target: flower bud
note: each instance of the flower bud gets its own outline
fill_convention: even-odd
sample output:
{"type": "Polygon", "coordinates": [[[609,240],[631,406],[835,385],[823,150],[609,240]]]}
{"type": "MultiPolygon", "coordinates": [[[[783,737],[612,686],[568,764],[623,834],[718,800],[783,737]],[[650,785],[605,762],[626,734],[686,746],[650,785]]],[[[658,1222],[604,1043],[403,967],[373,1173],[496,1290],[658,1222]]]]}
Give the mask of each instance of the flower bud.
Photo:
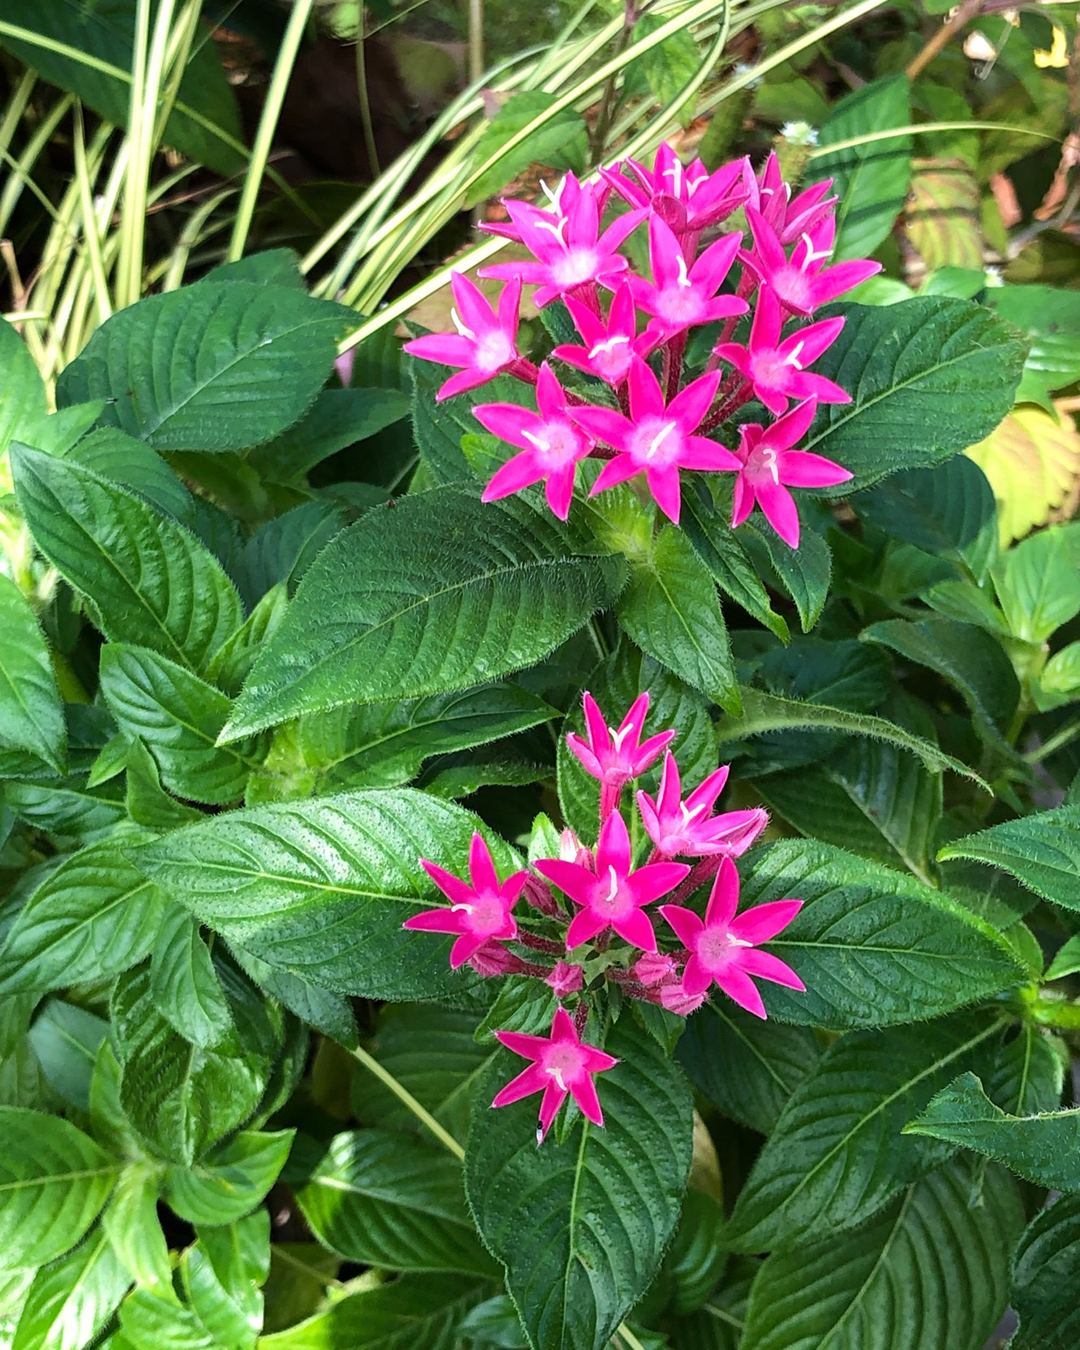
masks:
{"type": "Polygon", "coordinates": [[[559,961],[545,981],[558,999],[562,999],[573,993],[578,992],[583,987],[584,973],[581,966],[559,961]]]}

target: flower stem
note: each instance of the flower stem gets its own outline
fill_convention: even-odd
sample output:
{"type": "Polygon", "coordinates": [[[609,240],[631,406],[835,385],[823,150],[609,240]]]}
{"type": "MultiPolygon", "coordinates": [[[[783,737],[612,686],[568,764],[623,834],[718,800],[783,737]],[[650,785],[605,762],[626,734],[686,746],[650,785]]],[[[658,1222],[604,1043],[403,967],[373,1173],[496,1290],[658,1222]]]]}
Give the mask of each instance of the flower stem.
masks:
{"type": "Polygon", "coordinates": [[[440,1142],[458,1161],[464,1161],[465,1151],[462,1146],[393,1075],[362,1047],[356,1046],[348,1051],[358,1062],[387,1087],[440,1142]]]}
{"type": "Polygon", "coordinates": [[[516,940],[523,945],[537,951],[561,957],[565,955],[565,946],[531,933],[525,932],[519,929],[516,940]]]}

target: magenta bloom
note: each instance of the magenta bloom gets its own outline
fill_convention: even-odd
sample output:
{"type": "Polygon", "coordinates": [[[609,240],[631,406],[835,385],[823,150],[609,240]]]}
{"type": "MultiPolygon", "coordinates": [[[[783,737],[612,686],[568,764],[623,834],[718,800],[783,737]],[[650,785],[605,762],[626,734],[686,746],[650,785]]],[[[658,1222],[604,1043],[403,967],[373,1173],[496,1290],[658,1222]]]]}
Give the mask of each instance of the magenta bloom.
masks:
{"type": "Polygon", "coordinates": [[[754,240],[754,249],[740,252],[739,257],[763,282],[771,287],[784,307],[792,313],[807,315],[880,271],[881,264],[869,261],[849,261],[827,268],[823,266],[831,255],[835,233],[835,220],[829,214],[808,231],[801,234],[789,261],[777,232],[759,212],[748,206],[746,212],[754,240]]]}
{"type": "Polygon", "coordinates": [[[450,967],[456,969],[471,958],[492,939],[513,939],[518,933],[512,911],[528,875],[524,870],[515,872],[500,884],[488,847],[479,833],[473,833],[469,858],[471,886],[428,860],[421,859],[421,865],[451,903],[450,907],[425,911],[406,920],[402,926],[406,929],[459,935],[451,950],[450,967]]]}
{"type": "Polygon", "coordinates": [[[816,398],[819,403],[849,403],[851,399],[848,393],[827,378],[807,371],[805,367],[820,357],[840,333],[845,323],[844,317],[836,317],[803,327],[780,341],[785,315],[771,287],[763,286],[759,290],[748,348],[732,343],[717,344],[715,354],[735,367],[753,386],[755,396],[776,416],[787,410],[789,399],[802,400],[816,398]]]}
{"type": "Polygon", "coordinates": [[[581,1041],[569,1014],[560,1007],[555,1013],[550,1038],[507,1031],[495,1031],[496,1038],[512,1052],[534,1062],[496,1094],[492,1104],[496,1108],[510,1104],[536,1092],[543,1092],[539,1115],[538,1143],[542,1142],[566,1096],[571,1094],[586,1118],[598,1126],[603,1126],[603,1117],[592,1076],[613,1068],[619,1061],[602,1051],[581,1041]]]}
{"type": "Polygon", "coordinates": [[[647,329],[661,342],[691,326],[704,324],[747,313],[747,301],[732,295],[716,295],[739,251],[742,235],[738,232],[725,235],[707,248],[689,269],[679,243],[670,227],[655,215],[649,220],[650,261],[654,284],[634,274],[627,280],[637,307],[653,316],[647,329]]]}
{"type": "Polygon", "coordinates": [[[690,1000],[705,993],[713,982],[742,1007],[764,1020],[766,1015],[761,996],[751,977],[755,976],[801,991],[806,987],[791,968],[770,953],[758,950],[758,945],[774,937],[793,920],[804,902],[790,899],[759,905],[736,918],[739,896],[739,876],[732,860],[725,858],[712,888],[704,921],[694,911],[675,905],[662,906],[660,911],[689,953],[682,980],[682,991],[690,1000]]]}
{"type": "Polygon", "coordinates": [[[809,187],[792,199],[790,185],[783,181],[775,151],[771,151],[759,176],[755,176],[746,160],[744,182],[748,198],[747,205],[758,212],[775,230],[782,245],[788,245],[819,224],[837,203],[838,197],[826,197],[833,182],[829,179],[809,187]]]}
{"type": "Polygon", "coordinates": [[[626,380],[634,354],[647,355],[655,344],[654,339],[643,334],[639,338],[636,327],[637,312],[629,286],[623,281],[615,292],[606,323],[589,308],[570,296],[565,297],[565,304],[586,345],[561,344],[553,349],[553,356],[587,373],[598,377],[613,387],[618,387],[626,380]]]}
{"type": "Polygon", "coordinates": [[[452,272],[451,285],[456,307],[450,311],[459,334],[431,334],[414,339],[404,345],[405,351],[422,359],[446,365],[461,367],[461,373],[450,377],[439,390],[435,398],[440,401],[490,381],[520,358],[516,346],[522,281],[513,278],[500,297],[497,315],[480,290],[461,273],[452,272]]]}
{"type": "Polygon", "coordinates": [[[518,278],[525,283],[538,285],[534,301],[539,308],[582,285],[599,283],[613,289],[627,269],[627,261],[616,251],[643,217],[645,212],[630,212],[617,219],[601,234],[600,227],[601,202],[594,190],[578,184],[578,190],[559,194],[557,215],[514,200],[504,203],[520,240],[536,258],[536,262],[495,264],[480,271],[481,277],[518,278]]]}
{"type": "Polygon", "coordinates": [[[638,791],[637,798],[646,831],[659,852],[665,857],[721,854],[738,857],[749,848],[767,824],[767,813],[761,808],[746,809],[712,816],[711,811],[728,778],[729,766],[722,766],[711,774],[683,802],[679,770],[671,751],[666,754],[657,801],[643,791],[638,791]]]}
{"type": "Polygon", "coordinates": [[[559,519],[566,521],[571,503],[577,462],[588,456],[595,442],[570,420],[565,393],[548,364],[543,362],[536,387],[539,415],[517,404],[494,403],[475,406],[474,414],[488,431],[521,450],[497,471],[484,490],[482,501],[489,502],[507,496],[543,479],[548,504],[559,519]]]}
{"type": "Polygon", "coordinates": [[[616,731],[609,728],[598,706],[587,690],[582,697],[587,733],[587,741],[573,733],[567,735],[568,747],[589,774],[608,787],[619,788],[644,772],[664,750],[676,734],[674,730],[664,731],[641,744],[640,739],[648,709],[650,696],[647,691],[638,696],[616,731]]]}
{"type": "Polygon", "coordinates": [[[798,547],[800,528],[797,509],[788,487],[810,487],[833,486],[850,479],[853,475],[841,466],[819,455],[790,449],[808,430],[816,410],[816,402],[812,398],[794,408],[765,430],[758,424],[740,425],[740,444],[737,454],[743,466],[734,487],[732,524],[735,528],[748,518],[756,502],[777,534],[793,548],[798,547]]]}
{"type": "Polygon", "coordinates": [[[748,191],[743,182],[743,161],[733,161],[710,174],[699,158],[685,167],[672,147],[664,141],[658,148],[652,172],[637,161],[628,158],[619,165],[600,170],[604,180],[634,208],[650,208],[678,233],[697,232],[726,218],[747,198],[748,191]],[[638,182],[615,171],[621,167],[628,168],[638,182]]]}
{"type": "Polygon", "coordinates": [[[620,453],[603,467],[589,495],[593,495],[644,472],[651,492],[661,509],[673,522],[678,523],[681,501],[679,470],[737,470],[741,464],[732,453],[710,439],[692,434],[709,412],[720,380],[720,371],[709,372],[690,383],[666,407],[659,383],[649,366],[639,357],[635,357],[629,376],[630,419],[610,409],[587,406],[570,409],[571,418],[596,438],[620,453]]]}
{"type": "Polygon", "coordinates": [[[569,925],[566,950],[571,950],[609,928],[629,943],[646,951],[656,952],[656,939],[651,923],[641,908],[675,888],[691,870],[686,864],[654,863],[632,871],[630,841],[626,825],[620,813],[613,810],[607,815],[600,832],[594,870],[577,864],[558,860],[538,860],[534,866],[582,908],[569,925]]]}

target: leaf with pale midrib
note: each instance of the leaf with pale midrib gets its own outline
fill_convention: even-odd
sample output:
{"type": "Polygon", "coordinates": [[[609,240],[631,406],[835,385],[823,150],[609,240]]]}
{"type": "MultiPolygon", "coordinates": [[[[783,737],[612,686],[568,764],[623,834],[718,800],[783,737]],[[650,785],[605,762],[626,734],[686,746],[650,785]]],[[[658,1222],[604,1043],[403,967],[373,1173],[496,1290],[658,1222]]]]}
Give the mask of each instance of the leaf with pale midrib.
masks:
{"type": "Polygon", "coordinates": [[[1008,821],[951,843],[939,852],[939,859],[968,858],[984,862],[1009,872],[1031,891],[1069,909],[1080,910],[1080,806],[1064,806],[1019,819],[1008,821]]]}
{"type": "Polygon", "coordinates": [[[1037,1214],[1022,1235],[1015,1256],[1012,1303],[1021,1325],[1010,1345],[1010,1350],[1073,1350],[1080,1341],[1080,1303],[1076,1296],[1080,1275],[1080,1195],[1063,1195],[1048,1208],[1037,1214]]]}
{"type": "Polygon", "coordinates": [[[0,647],[0,745],[29,752],[43,760],[58,773],[63,772],[66,753],[67,733],[63,710],[46,643],[31,606],[13,581],[0,574],[0,631],[4,635],[0,647]]]}

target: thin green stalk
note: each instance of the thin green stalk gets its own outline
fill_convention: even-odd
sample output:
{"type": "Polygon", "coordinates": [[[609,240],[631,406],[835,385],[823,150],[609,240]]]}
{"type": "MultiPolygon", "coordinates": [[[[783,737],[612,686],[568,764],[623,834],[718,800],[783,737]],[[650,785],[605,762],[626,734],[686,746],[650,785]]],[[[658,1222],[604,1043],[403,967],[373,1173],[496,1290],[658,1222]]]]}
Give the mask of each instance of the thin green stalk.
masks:
{"type": "Polygon", "coordinates": [[[357,91],[360,104],[362,126],[371,179],[377,178],[381,173],[371,113],[366,66],[367,53],[363,28],[364,20],[364,12],[361,6],[355,53],[357,91]]]}
{"type": "Polygon", "coordinates": [[[9,154],[6,144],[0,147],[0,157],[13,171],[0,193],[0,236],[4,235],[24,188],[29,188],[43,205],[49,215],[55,217],[55,208],[32,180],[32,169],[43,149],[47,146],[60,123],[70,110],[74,102],[72,95],[65,95],[57,100],[38,126],[17,159],[9,154]]]}
{"type": "Polygon", "coordinates": [[[186,217],[180,236],[170,255],[167,268],[163,275],[161,288],[164,292],[174,290],[182,285],[192,249],[202,242],[205,224],[216,210],[235,193],[235,189],[227,188],[216,193],[186,217]]]}
{"type": "Polygon", "coordinates": [[[251,162],[246,176],[226,257],[228,261],[238,260],[244,252],[273,139],[294,66],[312,9],[313,0],[295,0],[274,68],[251,154],[251,162]]]}
{"type": "Polygon", "coordinates": [[[483,0],[468,0],[468,62],[469,78],[471,82],[477,82],[483,78],[485,71],[484,38],[483,31],[483,0]]]}
{"type": "Polygon", "coordinates": [[[29,101],[30,95],[37,81],[37,74],[28,68],[23,74],[8,99],[3,118],[0,122],[0,149],[8,152],[13,137],[20,124],[29,101]]]}
{"type": "Polygon", "coordinates": [[[131,149],[125,186],[121,228],[122,243],[116,278],[116,304],[119,309],[135,302],[140,291],[142,244],[145,204],[139,193],[139,166],[142,156],[144,107],[150,39],[151,0],[136,0],[136,15],[133,42],[132,71],[126,132],[131,149]]]}
{"type": "Polygon", "coordinates": [[[347,1050],[358,1062],[384,1084],[458,1161],[464,1161],[465,1151],[462,1146],[385,1067],[360,1046],[347,1050]]]}
{"type": "Polygon", "coordinates": [[[980,121],[958,121],[954,122],[931,122],[909,125],[865,134],[845,140],[816,147],[808,155],[811,160],[845,150],[905,136],[964,130],[1002,131],[1033,136],[1041,139],[1060,142],[1061,138],[1036,129],[1015,124],[980,121]]]}
{"type": "Polygon", "coordinates": [[[75,107],[74,159],[75,179],[79,188],[84,239],[87,251],[97,312],[98,322],[102,323],[109,318],[112,312],[107,279],[102,256],[101,240],[93,200],[93,184],[87,161],[82,105],[77,103],[75,107]]]}
{"type": "Polygon", "coordinates": [[[619,1340],[625,1343],[627,1350],[646,1350],[641,1342],[630,1329],[624,1321],[620,1325],[616,1334],[619,1340]]]}

